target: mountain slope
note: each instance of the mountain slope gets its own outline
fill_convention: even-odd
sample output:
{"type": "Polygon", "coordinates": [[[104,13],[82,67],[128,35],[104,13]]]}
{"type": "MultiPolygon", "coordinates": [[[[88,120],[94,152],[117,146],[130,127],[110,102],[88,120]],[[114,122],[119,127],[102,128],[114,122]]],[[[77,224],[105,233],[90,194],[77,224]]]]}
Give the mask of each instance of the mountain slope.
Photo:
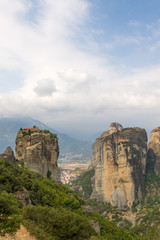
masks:
{"type": "Polygon", "coordinates": [[[66,157],[70,159],[72,159],[72,158],[77,160],[82,159],[89,159],[91,156],[91,143],[75,139],[67,135],[68,134],[61,133],[37,120],[35,120],[31,118],[1,118],[0,121],[0,153],[4,152],[7,147],[7,146],[11,146],[14,151],[15,147],[15,141],[16,135],[19,129],[22,128],[29,127],[33,127],[33,125],[35,125],[39,128],[43,130],[43,129],[47,129],[54,133],[56,133],[59,139],[60,154],[60,158],[62,157],[66,157]]]}
{"type": "Polygon", "coordinates": [[[89,212],[83,211],[82,204],[84,203],[80,196],[79,196],[70,189],[49,179],[44,179],[38,174],[30,171],[26,168],[20,167],[7,161],[0,160],[0,228],[0,236],[16,232],[20,227],[20,223],[24,224],[27,229],[32,235],[36,236],[38,240],[84,240],[99,239],[103,240],[107,239],[114,240],[131,240],[136,239],[133,234],[131,234],[126,230],[117,226],[110,222],[102,216],[89,212]]]}
{"type": "Polygon", "coordinates": [[[119,226],[123,226],[126,229],[131,233],[135,234],[137,236],[143,236],[138,238],[144,240],[160,240],[160,230],[159,232],[160,226],[160,176],[157,176],[154,171],[154,166],[152,156],[148,156],[147,160],[147,164],[145,178],[145,190],[146,188],[145,194],[140,201],[133,201],[131,209],[128,208],[124,209],[119,209],[113,206],[109,203],[99,202],[94,199],[90,199],[91,194],[93,190],[94,169],[91,169],[84,172],[75,180],[74,179],[70,185],[79,195],[81,195],[85,202],[85,204],[89,206],[88,208],[94,212],[102,215],[113,222],[119,226]]]}

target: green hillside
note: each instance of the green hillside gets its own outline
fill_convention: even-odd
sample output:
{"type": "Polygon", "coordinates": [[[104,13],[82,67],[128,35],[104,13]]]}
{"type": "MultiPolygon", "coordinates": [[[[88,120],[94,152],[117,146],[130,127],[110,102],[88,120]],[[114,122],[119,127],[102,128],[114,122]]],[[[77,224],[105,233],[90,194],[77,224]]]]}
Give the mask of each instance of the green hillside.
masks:
{"type": "Polygon", "coordinates": [[[23,168],[6,161],[0,160],[0,235],[3,235],[7,233],[14,233],[20,226],[20,224],[24,224],[30,232],[40,240],[54,240],[85,239],[113,239],[118,240],[129,239],[136,239],[134,235],[130,233],[126,230],[117,226],[100,215],[92,212],[86,212],[81,209],[84,202],[81,197],[76,194],[69,188],[62,185],[58,184],[51,180],[42,178],[38,173],[30,172],[27,168],[23,168]],[[94,223],[99,225],[99,233],[97,233],[92,226],[94,223]],[[26,199],[19,198],[18,196],[23,196],[27,193],[26,199]],[[21,204],[25,202],[25,204],[21,204]]]}
{"type": "Polygon", "coordinates": [[[94,169],[91,169],[82,173],[76,180],[72,181],[71,187],[77,189],[77,193],[81,195],[85,202],[85,205],[95,213],[102,215],[111,220],[117,225],[121,224],[127,230],[139,239],[148,240],[154,239],[155,240],[160,240],[160,230],[159,232],[160,224],[160,178],[154,172],[153,167],[153,163],[152,159],[148,156],[145,180],[146,193],[144,197],[138,202],[133,202],[132,209],[119,209],[112,206],[109,203],[99,202],[90,198],[92,191],[92,179],[94,176],[94,169]],[[131,222],[127,220],[128,213],[132,211],[133,212],[135,223],[134,227],[131,222]]]}

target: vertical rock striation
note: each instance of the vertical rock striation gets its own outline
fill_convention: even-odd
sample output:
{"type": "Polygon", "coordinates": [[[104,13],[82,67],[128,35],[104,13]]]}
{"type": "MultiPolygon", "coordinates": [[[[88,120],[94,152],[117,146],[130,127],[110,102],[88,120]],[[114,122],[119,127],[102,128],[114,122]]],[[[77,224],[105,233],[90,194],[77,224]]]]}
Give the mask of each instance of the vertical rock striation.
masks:
{"type": "Polygon", "coordinates": [[[153,129],[150,135],[150,137],[148,147],[148,158],[153,161],[154,167],[154,171],[159,177],[160,175],[160,127],[156,127],[158,128],[153,129]]]}
{"type": "Polygon", "coordinates": [[[140,199],[145,191],[144,184],[144,176],[146,167],[147,145],[147,135],[145,129],[135,128],[128,128],[124,129],[120,124],[116,123],[111,123],[110,130],[105,132],[98,138],[96,140],[92,147],[92,163],[95,167],[95,186],[91,198],[95,198],[100,201],[106,201],[119,208],[123,208],[127,206],[131,207],[132,202],[140,199]]]}
{"type": "Polygon", "coordinates": [[[38,172],[38,173],[42,174],[42,176],[46,177],[50,177],[57,182],[60,182],[60,171],[57,164],[59,154],[58,139],[56,135],[51,133],[48,131],[41,131],[37,128],[32,128],[34,129],[21,129],[18,133],[16,139],[16,158],[19,162],[20,161],[32,171],[38,172]]]}

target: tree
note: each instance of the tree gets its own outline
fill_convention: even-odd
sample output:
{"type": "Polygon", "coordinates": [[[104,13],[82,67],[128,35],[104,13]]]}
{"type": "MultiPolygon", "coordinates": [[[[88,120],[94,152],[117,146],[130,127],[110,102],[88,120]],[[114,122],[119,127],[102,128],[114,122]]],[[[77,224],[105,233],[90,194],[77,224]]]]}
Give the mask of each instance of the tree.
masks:
{"type": "Polygon", "coordinates": [[[2,236],[6,234],[7,233],[13,233],[17,231],[20,227],[21,219],[21,213],[20,204],[15,196],[11,193],[7,193],[6,191],[2,191],[0,194],[0,235],[2,236]]]}

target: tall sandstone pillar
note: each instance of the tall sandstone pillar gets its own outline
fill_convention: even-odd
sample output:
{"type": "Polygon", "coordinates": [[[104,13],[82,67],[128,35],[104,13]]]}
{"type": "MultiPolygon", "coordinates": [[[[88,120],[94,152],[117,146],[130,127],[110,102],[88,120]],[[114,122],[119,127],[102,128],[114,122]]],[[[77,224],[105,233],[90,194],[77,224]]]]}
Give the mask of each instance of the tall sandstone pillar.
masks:
{"type": "Polygon", "coordinates": [[[119,208],[123,208],[127,206],[131,207],[131,204],[135,201],[141,199],[141,198],[145,191],[144,184],[144,176],[146,167],[147,147],[147,135],[145,130],[140,128],[128,128],[124,129],[120,124],[116,123],[111,123],[110,130],[105,132],[98,138],[96,140],[92,147],[92,163],[95,167],[95,186],[91,198],[95,198],[99,201],[103,201],[110,202],[113,206],[117,206],[119,208]]]}
{"type": "Polygon", "coordinates": [[[156,127],[158,128],[153,129],[150,135],[150,137],[148,147],[148,158],[153,161],[154,168],[154,172],[159,176],[160,176],[160,127],[156,127]]]}
{"type": "Polygon", "coordinates": [[[60,177],[60,170],[58,167],[58,160],[59,152],[58,139],[56,135],[51,133],[48,131],[41,131],[37,128],[33,128],[31,129],[25,128],[27,129],[22,129],[17,133],[16,142],[16,159],[24,163],[24,166],[28,166],[29,170],[34,171],[39,173],[44,177],[50,176],[55,181],[60,183],[61,182],[60,177]]]}

